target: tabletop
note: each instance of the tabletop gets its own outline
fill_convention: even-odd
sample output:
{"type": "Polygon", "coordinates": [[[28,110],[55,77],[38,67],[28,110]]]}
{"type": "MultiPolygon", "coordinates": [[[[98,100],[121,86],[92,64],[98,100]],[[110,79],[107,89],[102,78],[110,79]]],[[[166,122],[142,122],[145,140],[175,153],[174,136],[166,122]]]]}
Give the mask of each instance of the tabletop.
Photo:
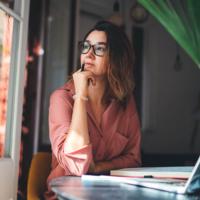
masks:
{"type": "Polygon", "coordinates": [[[56,194],[60,200],[68,199],[71,200],[109,200],[113,199],[115,200],[119,199],[128,200],[132,199],[143,200],[170,200],[174,199],[181,200],[200,200],[200,195],[184,195],[166,192],[137,186],[120,183],[113,182],[109,181],[86,181],[78,177],[68,176],[64,176],[52,180],[50,183],[51,188],[56,194]]]}

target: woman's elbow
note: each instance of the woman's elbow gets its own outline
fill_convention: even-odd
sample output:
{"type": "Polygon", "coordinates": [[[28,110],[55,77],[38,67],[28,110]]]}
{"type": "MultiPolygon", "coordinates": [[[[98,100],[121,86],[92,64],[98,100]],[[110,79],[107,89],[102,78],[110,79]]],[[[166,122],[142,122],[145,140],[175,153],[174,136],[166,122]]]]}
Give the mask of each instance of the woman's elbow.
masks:
{"type": "Polygon", "coordinates": [[[72,175],[77,176],[81,176],[87,173],[89,167],[84,165],[79,165],[81,164],[77,165],[75,163],[75,165],[72,169],[71,167],[71,171],[70,169],[72,175]]]}

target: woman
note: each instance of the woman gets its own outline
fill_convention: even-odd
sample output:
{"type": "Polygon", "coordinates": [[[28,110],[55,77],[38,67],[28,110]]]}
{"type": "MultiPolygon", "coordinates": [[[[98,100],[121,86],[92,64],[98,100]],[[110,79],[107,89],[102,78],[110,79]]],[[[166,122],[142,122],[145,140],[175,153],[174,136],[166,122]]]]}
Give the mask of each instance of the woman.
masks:
{"type": "Polygon", "coordinates": [[[73,79],[57,90],[52,95],[50,101],[49,117],[50,137],[52,148],[52,170],[48,178],[48,182],[53,178],[65,175],[73,175],[80,176],[87,173],[94,174],[99,174],[109,172],[110,170],[128,167],[137,167],[141,165],[140,152],[140,126],[134,100],[132,93],[134,88],[132,74],[133,58],[131,46],[126,36],[119,27],[109,22],[104,21],[96,24],[94,28],[88,32],[83,41],[79,45],[81,54],[80,59],[82,68],[77,71],[73,74],[73,79]]]}

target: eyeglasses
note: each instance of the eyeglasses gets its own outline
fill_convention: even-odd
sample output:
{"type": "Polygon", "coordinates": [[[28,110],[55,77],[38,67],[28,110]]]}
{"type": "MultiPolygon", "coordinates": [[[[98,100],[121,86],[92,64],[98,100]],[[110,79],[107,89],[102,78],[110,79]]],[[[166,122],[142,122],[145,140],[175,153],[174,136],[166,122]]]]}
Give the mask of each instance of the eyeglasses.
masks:
{"type": "Polygon", "coordinates": [[[97,56],[103,57],[105,53],[107,50],[107,44],[103,42],[99,42],[93,45],[92,45],[87,41],[83,41],[79,42],[79,49],[81,54],[87,54],[91,48],[92,46],[94,54],[97,56]]]}

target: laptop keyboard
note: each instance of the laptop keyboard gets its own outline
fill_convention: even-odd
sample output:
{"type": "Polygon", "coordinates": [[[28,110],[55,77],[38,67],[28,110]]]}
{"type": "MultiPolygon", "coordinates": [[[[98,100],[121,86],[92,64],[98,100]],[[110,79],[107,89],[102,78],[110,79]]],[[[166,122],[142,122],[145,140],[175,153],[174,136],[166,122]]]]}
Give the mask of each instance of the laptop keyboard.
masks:
{"type": "Polygon", "coordinates": [[[186,182],[184,181],[182,181],[178,182],[180,181],[174,182],[175,181],[171,181],[167,182],[164,183],[177,186],[184,186],[186,182]]]}

